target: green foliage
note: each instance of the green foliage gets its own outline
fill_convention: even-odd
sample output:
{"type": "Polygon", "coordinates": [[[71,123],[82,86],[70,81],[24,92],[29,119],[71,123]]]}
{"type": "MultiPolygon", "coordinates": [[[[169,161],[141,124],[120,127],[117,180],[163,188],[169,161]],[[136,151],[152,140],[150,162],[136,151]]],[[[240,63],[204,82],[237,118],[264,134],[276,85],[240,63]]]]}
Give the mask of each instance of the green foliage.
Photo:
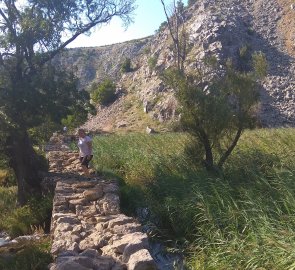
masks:
{"type": "Polygon", "coordinates": [[[251,61],[252,57],[252,55],[251,46],[248,44],[246,44],[239,48],[238,65],[238,67],[239,71],[244,72],[249,72],[252,68],[253,70],[253,65],[251,61]]]}
{"type": "MultiPolygon", "coordinates": [[[[116,173],[123,172],[119,176],[124,178],[128,185],[138,183],[143,185],[154,180],[156,176],[154,172],[158,171],[165,170],[165,167],[162,168],[159,164],[160,161],[164,164],[167,162],[173,162],[170,159],[171,149],[167,148],[165,152],[166,142],[174,141],[175,145],[173,152],[176,156],[179,151],[182,151],[183,145],[187,140],[186,136],[176,136],[172,134],[158,135],[153,136],[142,134],[130,134],[126,135],[99,136],[94,138],[94,151],[95,153],[93,161],[95,167],[100,171],[116,170],[116,173]],[[143,175],[142,172],[142,167],[148,168],[143,175]],[[104,160],[104,163],[99,161],[104,160]]],[[[188,166],[188,160],[184,160],[182,166],[188,166]]]]}
{"type": "Polygon", "coordinates": [[[268,65],[267,60],[265,56],[262,52],[255,52],[252,56],[252,63],[254,71],[254,76],[255,76],[260,79],[266,76],[267,75],[268,65]]]}
{"type": "Polygon", "coordinates": [[[67,117],[62,119],[61,121],[62,125],[67,127],[70,130],[72,130],[84,123],[87,119],[88,113],[84,111],[77,111],[73,114],[67,115],[67,117]]]}
{"type": "Polygon", "coordinates": [[[165,29],[168,25],[167,21],[165,21],[161,23],[158,30],[155,32],[159,32],[157,33],[164,31],[162,30],[166,30],[165,29]]]}
{"type": "Polygon", "coordinates": [[[150,54],[151,50],[151,48],[149,47],[145,47],[143,53],[146,55],[150,54]]]}
{"type": "Polygon", "coordinates": [[[153,56],[151,56],[148,60],[148,65],[150,70],[154,70],[156,66],[158,59],[159,58],[155,55],[153,56]]]}
{"type": "Polygon", "coordinates": [[[28,131],[33,144],[38,146],[42,149],[49,140],[53,133],[61,128],[59,124],[47,118],[43,120],[45,121],[38,126],[32,128],[28,131]]]}
{"type": "Polygon", "coordinates": [[[2,191],[8,192],[0,202],[1,214],[0,229],[5,231],[12,237],[33,233],[35,229],[39,227],[46,231],[49,227],[52,209],[52,204],[53,198],[49,195],[44,197],[38,198],[31,198],[26,206],[20,207],[16,207],[16,197],[15,188],[7,188],[2,191]]]}
{"type": "Polygon", "coordinates": [[[151,234],[163,238],[175,248],[181,248],[185,250],[189,269],[231,269],[277,269],[292,269],[294,260],[295,206],[295,166],[294,162],[295,140],[294,129],[263,130],[247,131],[226,164],[222,176],[215,176],[193,165],[185,149],[190,136],[183,134],[168,134],[152,136],[137,134],[131,134],[120,136],[96,137],[94,141],[95,159],[95,167],[100,170],[111,172],[126,182],[122,189],[124,205],[130,211],[143,206],[148,206],[149,212],[146,220],[152,230],[151,234]]]}
{"type": "MultiPolygon", "coordinates": [[[[91,107],[89,103],[89,94],[85,91],[77,91],[77,79],[72,75],[57,69],[57,65],[52,61],[56,55],[81,34],[88,33],[94,27],[108,22],[114,17],[120,17],[126,26],[131,22],[130,14],[135,10],[134,4],[135,0],[117,1],[118,0],[102,1],[98,0],[92,1],[85,0],[67,1],[7,1],[1,2],[0,22],[1,26],[0,37],[1,60],[0,65],[0,105],[1,109],[0,120],[0,148],[9,158],[19,182],[23,187],[18,194],[20,203],[24,204],[26,200],[25,194],[40,188],[40,177],[38,177],[38,169],[37,158],[28,135],[28,130],[40,127],[46,118],[56,123],[60,123],[61,119],[73,114],[77,111],[82,112],[87,111],[91,107]]],[[[31,130],[35,134],[39,132],[31,130]]],[[[42,133],[42,137],[47,135],[42,133]]]]}
{"type": "Polygon", "coordinates": [[[8,168],[4,169],[0,169],[0,187],[8,187],[15,186],[16,184],[15,177],[13,171],[11,169],[7,169],[8,168]]]}
{"type": "Polygon", "coordinates": [[[130,72],[134,71],[133,70],[131,66],[131,59],[129,58],[125,58],[125,59],[121,65],[121,72],[125,73],[130,72]]]}
{"type": "Polygon", "coordinates": [[[14,255],[8,258],[0,258],[0,269],[11,270],[21,269],[24,270],[43,270],[48,268],[48,265],[54,260],[50,254],[50,239],[46,238],[35,243],[30,245],[19,251],[14,255]]]}
{"type": "Polygon", "coordinates": [[[255,67],[255,72],[243,73],[235,70],[229,60],[225,72],[221,72],[216,64],[209,59],[211,69],[208,75],[201,71],[196,75],[187,75],[180,71],[173,69],[166,70],[163,76],[163,81],[176,90],[176,94],[181,110],[181,122],[182,128],[190,133],[203,145],[203,150],[198,146],[199,155],[200,159],[204,158],[204,164],[208,170],[220,170],[228,157],[236,145],[244,129],[253,127],[255,122],[254,114],[254,110],[259,98],[257,79],[266,72],[262,70],[264,66],[261,62],[263,60],[263,56],[259,54],[259,57],[253,56],[257,61],[256,65],[262,71],[258,74],[255,67]],[[219,153],[214,156],[213,152],[219,153]],[[206,80],[209,76],[210,80],[206,80]],[[214,76],[209,74],[215,74],[214,76]]]}
{"type": "Polygon", "coordinates": [[[249,46],[247,45],[242,46],[239,50],[239,56],[242,58],[246,58],[248,54],[249,48],[249,46]]]}
{"type": "Polygon", "coordinates": [[[102,105],[107,105],[112,102],[116,99],[116,86],[114,82],[113,82],[109,79],[105,79],[100,85],[94,84],[92,87],[93,91],[91,93],[91,97],[93,101],[102,105]]]}
{"type": "Polygon", "coordinates": [[[0,186],[0,217],[1,223],[5,218],[6,220],[7,215],[16,208],[17,203],[17,199],[16,194],[17,194],[17,190],[16,186],[10,187],[4,187],[0,186]]]}

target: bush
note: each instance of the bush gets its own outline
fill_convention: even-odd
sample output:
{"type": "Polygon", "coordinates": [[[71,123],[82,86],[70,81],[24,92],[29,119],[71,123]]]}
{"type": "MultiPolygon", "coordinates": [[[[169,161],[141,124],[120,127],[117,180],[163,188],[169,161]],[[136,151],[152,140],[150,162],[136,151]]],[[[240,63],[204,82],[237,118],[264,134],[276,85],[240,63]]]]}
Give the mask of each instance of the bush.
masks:
{"type": "Polygon", "coordinates": [[[161,23],[157,31],[156,32],[158,33],[163,31],[168,25],[167,21],[165,21],[161,23]]]}
{"type": "Polygon", "coordinates": [[[60,129],[60,125],[56,123],[55,123],[50,119],[46,118],[42,124],[36,127],[29,129],[29,134],[33,144],[42,148],[49,140],[52,135],[52,133],[60,129]]]}
{"type": "Polygon", "coordinates": [[[149,47],[145,47],[143,51],[144,54],[146,55],[150,54],[151,50],[152,49],[148,46],[149,47]]]}
{"type": "MultiPolygon", "coordinates": [[[[111,80],[107,79],[97,86],[97,88],[91,93],[91,97],[94,102],[103,105],[107,105],[112,102],[116,99],[116,86],[111,80]]],[[[95,88],[95,86],[92,86],[92,88],[95,88]]]]}
{"type": "Polygon", "coordinates": [[[154,56],[153,56],[149,58],[148,61],[148,65],[150,70],[154,70],[156,66],[158,59],[158,57],[154,56]]]}
{"type": "Polygon", "coordinates": [[[71,130],[79,126],[84,123],[87,119],[87,112],[85,111],[78,112],[78,111],[74,114],[67,115],[67,117],[62,119],[61,121],[62,125],[67,127],[67,128],[71,130]]]}
{"type": "Polygon", "coordinates": [[[131,66],[131,59],[129,58],[125,58],[124,62],[121,64],[121,72],[125,73],[130,72],[134,71],[133,70],[131,66]]]}

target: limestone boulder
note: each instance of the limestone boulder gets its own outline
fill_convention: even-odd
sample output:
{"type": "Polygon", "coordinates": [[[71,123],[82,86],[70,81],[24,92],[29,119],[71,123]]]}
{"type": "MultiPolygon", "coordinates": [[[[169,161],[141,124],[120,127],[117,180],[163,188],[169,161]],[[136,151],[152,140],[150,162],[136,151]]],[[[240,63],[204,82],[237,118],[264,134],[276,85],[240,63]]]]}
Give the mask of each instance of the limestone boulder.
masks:
{"type": "Polygon", "coordinates": [[[142,249],[131,255],[128,262],[128,270],[156,270],[157,268],[155,263],[148,250],[144,249],[142,249]]]}

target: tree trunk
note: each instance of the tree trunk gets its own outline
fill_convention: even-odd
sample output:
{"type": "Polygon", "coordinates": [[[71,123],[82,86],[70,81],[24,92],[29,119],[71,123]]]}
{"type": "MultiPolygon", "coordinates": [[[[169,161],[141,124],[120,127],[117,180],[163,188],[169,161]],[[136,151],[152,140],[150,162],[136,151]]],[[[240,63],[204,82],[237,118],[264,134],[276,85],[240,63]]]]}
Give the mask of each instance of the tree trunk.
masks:
{"type": "Polygon", "coordinates": [[[227,150],[222,156],[219,161],[217,166],[218,166],[219,169],[221,169],[227,159],[230,155],[237,144],[238,141],[241,136],[243,129],[241,126],[237,131],[237,132],[234,139],[232,143],[227,150]]]}
{"type": "Polygon", "coordinates": [[[198,133],[198,135],[204,147],[205,153],[205,157],[204,164],[207,170],[211,171],[214,170],[214,161],[213,156],[212,149],[209,138],[206,133],[203,129],[199,128],[198,133]]]}
{"type": "Polygon", "coordinates": [[[27,201],[29,195],[39,193],[41,192],[40,183],[41,183],[41,179],[37,172],[41,170],[41,162],[33,148],[27,132],[22,130],[23,131],[15,131],[7,140],[6,153],[10,160],[10,165],[14,171],[17,180],[18,190],[18,203],[23,206],[27,201]]]}

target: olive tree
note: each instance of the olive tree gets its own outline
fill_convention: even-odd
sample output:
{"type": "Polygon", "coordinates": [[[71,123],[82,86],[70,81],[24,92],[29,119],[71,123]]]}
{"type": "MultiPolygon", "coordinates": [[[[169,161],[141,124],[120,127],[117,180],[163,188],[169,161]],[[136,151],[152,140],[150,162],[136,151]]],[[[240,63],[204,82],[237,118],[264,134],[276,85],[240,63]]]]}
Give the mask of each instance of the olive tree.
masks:
{"type": "Polygon", "coordinates": [[[41,124],[44,119],[50,118],[57,122],[73,111],[87,110],[89,95],[84,91],[76,91],[76,79],[71,75],[65,73],[54,66],[52,60],[55,56],[80,35],[89,33],[93,28],[109,23],[114,16],[120,17],[126,26],[130,23],[135,0],[27,0],[23,1],[13,0],[1,0],[0,5],[0,123],[2,148],[10,159],[10,163],[15,172],[18,185],[18,198],[20,205],[26,202],[26,194],[40,189],[40,177],[38,173],[40,162],[33,148],[27,131],[41,124]]]}

